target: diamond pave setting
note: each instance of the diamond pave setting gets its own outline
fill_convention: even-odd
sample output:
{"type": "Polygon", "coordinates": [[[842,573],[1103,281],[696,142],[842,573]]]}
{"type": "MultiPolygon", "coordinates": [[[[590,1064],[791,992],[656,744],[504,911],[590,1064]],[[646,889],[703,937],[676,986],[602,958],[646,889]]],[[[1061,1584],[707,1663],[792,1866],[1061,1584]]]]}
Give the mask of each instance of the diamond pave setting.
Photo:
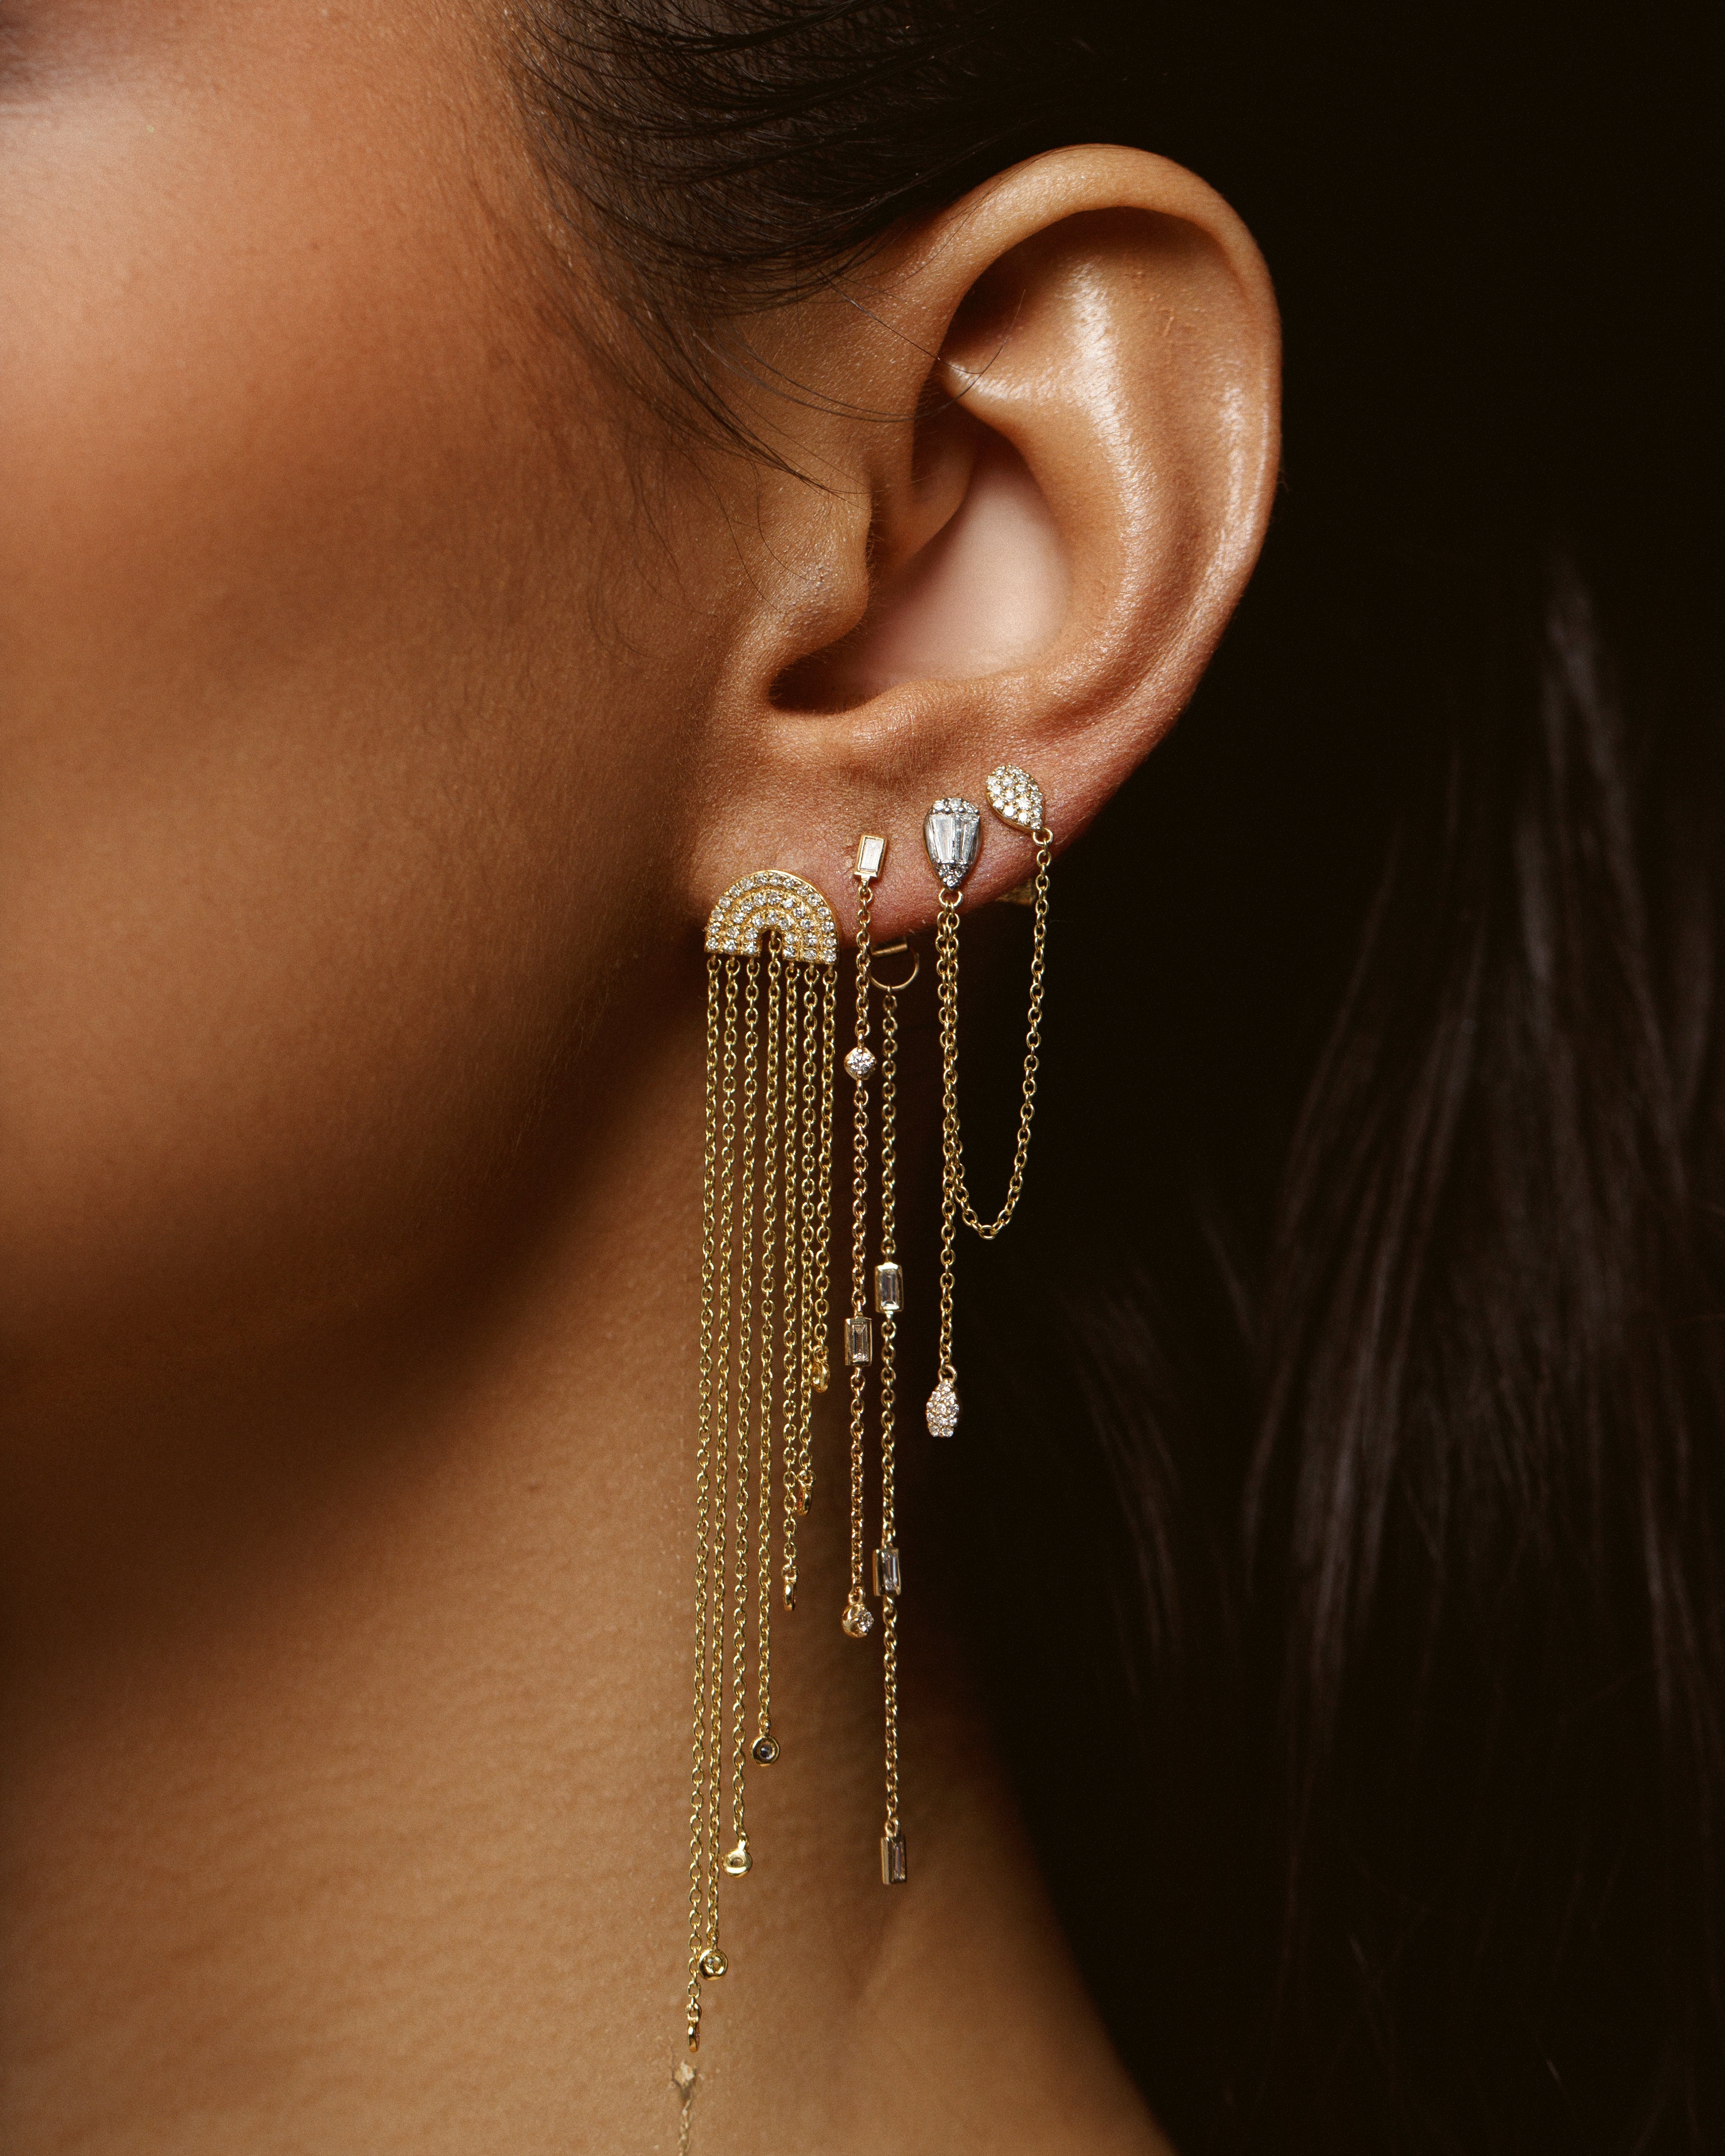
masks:
{"type": "Polygon", "coordinates": [[[1026,833],[1034,833],[1043,825],[1045,801],[1039,783],[1019,766],[1002,765],[990,773],[985,783],[988,801],[995,814],[1009,825],[1026,833]]]}
{"type": "Polygon", "coordinates": [[[939,1439],[950,1439],[955,1433],[959,1419],[959,1403],[955,1384],[949,1379],[942,1379],[929,1396],[925,1410],[926,1424],[932,1435],[939,1439]]]}
{"type": "Polygon", "coordinates": [[[768,932],[778,932],[786,957],[794,962],[835,966],[838,954],[838,938],[833,913],[823,894],[806,880],[784,870],[761,871],[739,880],[723,894],[709,917],[705,943],[710,953],[742,957],[756,956],[768,932]]]}
{"type": "Polygon", "coordinates": [[[927,814],[924,827],[925,844],[931,862],[942,885],[949,890],[959,887],[974,865],[979,847],[980,812],[971,802],[954,796],[937,801],[927,814]]]}

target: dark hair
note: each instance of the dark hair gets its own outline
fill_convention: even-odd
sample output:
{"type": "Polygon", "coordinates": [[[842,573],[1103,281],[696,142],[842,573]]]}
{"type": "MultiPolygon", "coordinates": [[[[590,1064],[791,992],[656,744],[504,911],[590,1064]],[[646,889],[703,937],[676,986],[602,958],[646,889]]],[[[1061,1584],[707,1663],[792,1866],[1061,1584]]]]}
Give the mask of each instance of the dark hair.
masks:
{"type": "Polygon", "coordinates": [[[1061,873],[1040,1131],[1021,1229],[968,1259],[960,1365],[988,1452],[945,1455],[940,1502],[1005,1744],[1065,1922],[1124,2056],[1182,2149],[1653,2150],[1725,2146],[1725,1974],[1719,1840],[1725,1779],[1725,1286],[1719,935],[1725,777],[1717,659],[1718,351],[1710,314],[1715,156],[1698,19],[1522,7],[1178,10],[911,0],[541,0],[526,41],[549,155],[677,393],[723,414],[723,326],[838,274],[889,226],[1026,151],[1065,140],[1124,139],[1178,157],[1227,192],[1266,246],[1287,318],[1287,473],[1264,565],[1190,716],[1061,873]]]}

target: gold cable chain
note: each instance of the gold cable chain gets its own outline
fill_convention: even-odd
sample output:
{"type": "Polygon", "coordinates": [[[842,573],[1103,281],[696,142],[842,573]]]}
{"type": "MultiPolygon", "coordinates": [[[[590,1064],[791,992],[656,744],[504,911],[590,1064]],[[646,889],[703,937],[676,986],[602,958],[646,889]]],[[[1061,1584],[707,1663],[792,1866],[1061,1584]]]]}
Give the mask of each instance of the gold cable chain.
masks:
{"type": "MultiPolygon", "coordinates": [[[[867,1606],[864,1582],[865,1512],[865,1486],[867,1365],[855,1355],[850,1331],[869,1327],[866,1308],[867,1266],[866,1248],[869,1117],[868,1070],[855,1075],[854,1088],[850,1328],[847,1328],[846,1355],[850,1385],[850,1589],[841,1623],[849,1635],[860,1638],[873,1627],[873,1616],[867,1606]]],[[[855,1051],[868,1055],[872,887],[867,878],[858,875],[855,968],[855,1051]]]]}
{"type": "Polygon", "coordinates": [[[731,1828],[733,1848],[746,1849],[747,1638],[749,1589],[749,1517],[751,1496],[750,1409],[752,1368],[752,1345],[747,1285],[752,1281],[755,1211],[754,1170],[757,1139],[757,1049],[760,967],[757,957],[745,960],[745,990],[742,1187],[740,1195],[741,1249],[737,1303],[738,1353],[736,1419],[734,1605],[732,1614],[732,1757],[731,1828]]]}
{"type": "Polygon", "coordinates": [[[798,1519],[807,1509],[803,1466],[808,1449],[815,1376],[814,1250],[817,1213],[814,1186],[818,1164],[819,1066],[819,993],[812,974],[803,981],[800,1046],[802,1081],[798,1209],[798,1412],[794,1425],[787,1419],[783,1468],[784,1550],[783,1568],[783,1606],[793,1609],[798,1578],[798,1519]]]}
{"type": "Polygon", "coordinates": [[[755,1743],[763,1746],[769,1735],[771,1714],[772,1533],[772,1478],[775,1378],[777,1374],[776,1270],[778,1241],[778,1176],[781,1152],[781,1089],[784,973],[780,937],[775,932],[768,937],[766,1018],[767,1061],[762,1127],[762,1277],[759,1376],[759,1416],[757,1434],[758,1476],[756,1621],[757,1664],[755,1743]]]}
{"type": "Polygon", "coordinates": [[[957,983],[959,889],[947,886],[941,891],[936,935],[937,998],[942,1063],[942,1159],[938,1306],[938,1376],[948,1383],[957,1381],[953,1358],[953,1291],[957,1202],[954,1193],[962,1178],[962,1154],[957,1092],[956,1007],[957,983]]]}
{"type": "MultiPolygon", "coordinates": [[[[814,1392],[824,1394],[830,1383],[830,1258],[832,1222],[832,1178],[836,1059],[836,968],[823,968],[821,988],[819,1152],[817,1195],[817,1222],[814,1270],[814,1392]]],[[[812,1403],[803,1426],[800,1466],[801,1491],[805,1511],[813,1501],[812,1403]]]]}
{"type": "MultiPolygon", "coordinates": [[[[881,1019],[880,1159],[880,1257],[882,1264],[896,1263],[896,1097],[898,1033],[897,989],[883,988],[881,1019]]],[[[881,1593],[885,1772],[884,1837],[899,1836],[898,1595],[881,1593]]],[[[880,1321],[880,1419],[881,1466],[880,1543],[884,1551],[896,1547],[896,1312],[884,1311],[880,1321]]]]}
{"type": "Polygon", "coordinates": [[[700,1982],[698,1963],[703,1943],[704,1868],[702,1862],[706,1751],[710,1502],[712,1426],[722,988],[722,968],[716,956],[708,957],[703,1175],[703,1202],[696,1544],[696,1636],[691,1762],[689,1912],[690,1945],[685,2014],[691,2048],[698,2041],[700,1982]]]}
{"type": "Polygon", "coordinates": [[[942,1062],[943,1132],[943,1174],[951,1185],[952,1200],[968,1226],[984,1241],[997,1238],[1011,1219],[1022,1192],[1035,1103],[1045,973],[1045,952],[1053,834],[1045,825],[1034,833],[1037,850],[1029,984],[1022,1091],[1014,1153],[1004,1202],[995,1218],[985,1221],[977,1214],[966,1187],[957,1100],[957,1061],[958,891],[942,891],[939,930],[940,1028],[942,1062]]]}
{"type": "MultiPolygon", "coordinates": [[[[697,1668],[691,1772],[691,1962],[686,2005],[686,2033],[690,2050],[698,2048],[702,1956],[718,1947],[718,1850],[724,1733],[724,1611],[730,1391],[731,1257],[733,1238],[737,1081],[737,963],[728,957],[724,965],[716,1159],[710,1135],[704,1178],[703,1290],[703,1414],[709,1424],[701,1450],[709,1481],[705,1490],[697,1477],[697,1668]]],[[[717,966],[710,968],[710,1110],[712,1078],[711,1050],[717,966]]]]}

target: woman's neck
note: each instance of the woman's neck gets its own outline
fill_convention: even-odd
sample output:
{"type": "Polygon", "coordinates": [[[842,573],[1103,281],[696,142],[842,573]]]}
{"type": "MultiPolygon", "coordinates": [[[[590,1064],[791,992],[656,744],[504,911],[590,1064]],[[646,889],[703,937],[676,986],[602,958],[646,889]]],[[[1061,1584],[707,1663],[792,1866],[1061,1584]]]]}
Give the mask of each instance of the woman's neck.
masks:
{"type": "MultiPolygon", "coordinates": [[[[314,2146],[325,2156],[673,2148],[686,1935],[692,1467],[700,1046],[680,1034],[612,1091],[603,1143],[573,1148],[552,1204],[461,1284],[367,1313],[316,1313],[287,1340],[44,1414],[14,1451],[4,1771],[4,2014],[11,2056],[0,2138],[18,2156],[75,2145],[95,2156],[238,2156],[314,2146]]],[[[753,1874],[726,1887],[729,1976],[709,1985],[694,2126],[701,2156],[988,2150],[1147,2156],[1159,2145],[1084,1998],[954,1661],[910,1618],[906,1887],[879,1885],[880,1714],[877,1656],[841,1635],[840,1432],[824,1427],[799,1607],[775,1641],[775,1723],[784,1755],[750,1784],[753,1874]]]]}

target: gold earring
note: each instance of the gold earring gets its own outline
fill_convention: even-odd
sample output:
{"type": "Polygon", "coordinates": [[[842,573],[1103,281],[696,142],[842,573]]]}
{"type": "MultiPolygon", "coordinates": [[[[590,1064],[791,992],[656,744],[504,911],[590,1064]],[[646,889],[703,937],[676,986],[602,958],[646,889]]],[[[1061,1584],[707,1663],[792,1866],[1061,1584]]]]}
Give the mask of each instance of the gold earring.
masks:
{"type": "Polygon", "coordinates": [[[1054,839],[1044,819],[1044,800],[1040,785],[1019,767],[1003,764],[988,775],[986,794],[993,814],[1011,828],[1032,837],[1036,847],[1036,868],[1031,886],[1032,948],[1023,1083],[1014,1153],[1003,1206],[991,1219],[980,1217],[969,1196],[965,1174],[957,1096],[958,917],[964,880],[974,865],[980,844],[980,810],[961,797],[935,802],[924,822],[925,848],[942,886],[937,932],[937,997],[942,1070],[942,1149],[938,1380],[926,1404],[926,1422],[932,1435],[945,1440],[955,1433],[961,1414],[952,1342],[956,1226],[960,1217],[983,1240],[992,1240],[1009,1225],[1021,1195],[1034,1109],[1044,982],[1050,865],[1054,839]]]}
{"type": "MultiPolygon", "coordinates": [[[[696,1643],[691,1792],[690,1924],[685,2026],[689,2051],[698,2049],[702,1985],[728,1970],[720,1934],[720,1882],[753,1868],[746,1819],[747,1761],[770,1765],[780,1753],[772,1727],[771,1644],[773,1437],[778,1437],[784,1532],[781,1575],[786,1608],[793,1605],[796,1578],[795,1519],[809,1502],[812,1394],[824,1388],[837,932],[823,894],[799,876],[774,870],[742,878],[723,894],[707,921],[708,979],[696,1543],[696,1643]],[[752,1716],[747,1654],[752,1609],[755,1649],[752,1716]]],[[[682,2143],[686,2147],[695,2073],[685,2058],[673,2077],[683,2101],[682,2143]]]]}
{"type": "MultiPolygon", "coordinates": [[[[880,1324],[879,1407],[880,1460],[880,1539],[873,1560],[873,1588],[880,1604],[885,1754],[884,1810],[880,1850],[882,1886],[904,1884],[907,1876],[906,1849],[900,1818],[900,1767],[898,1691],[899,1613],[904,1573],[896,1532],[896,1335],[897,1317],[904,1305],[904,1279],[896,1247],[896,1086],[898,1034],[897,999],[916,980],[919,963],[913,956],[911,971],[900,983],[882,982],[870,970],[872,983],[881,993],[880,1193],[880,1261],[875,1269],[875,1298],[880,1324]]],[[[875,956],[891,957],[906,947],[896,945],[875,956]]]]}
{"type": "Polygon", "coordinates": [[[864,1592],[865,1446],[868,1369],[874,1358],[874,1327],[866,1309],[869,1083],[878,1065],[869,1040],[873,885],[885,864],[886,840],[866,834],[859,839],[852,872],[856,888],[855,1016],[854,1044],[845,1056],[845,1068],[853,1082],[851,1250],[851,1294],[844,1337],[850,1385],[850,1516],[849,1592],[839,1624],[848,1636],[862,1640],[873,1628],[875,1620],[864,1592]]]}
{"type": "Polygon", "coordinates": [[[915,981],[916,968],[896,984],[880,981],[873,972],[875,957],[896,955],[905,945],[876,954],[872,945],[872,888],[885,864],[886,839],[866,834],[859,840],[854,863],[857,921],[855,1041],[844,1060],[855,1085],[851,1301],[845,1338],[851,1384],[850,1587],[840,1625],[850,1637],[862,1640],[875,1626],[863,1588],[867,1373],[875,1359],[875,1327],[866,1310],[869,1082],[878,1069],[880,1079],[879,1259],[873,1273],[875,1312],[879,1319],[878,1419],[880,1463],[880,1538],[872,1558],[873,1591],[881,1605],[885,1799],[880,1858],[883,1885],[902,1884],[906,1877],[906,1846],[899,1818],[898,1606],[903,1574],[896,1527],[896,1320],[904,1301],[903,1275],[896,1249],[896,1147],[897,997],[915,981]],[[881,993],[881,1053],[877,1060],[870,1044],[870,991],[881,993]]]}

